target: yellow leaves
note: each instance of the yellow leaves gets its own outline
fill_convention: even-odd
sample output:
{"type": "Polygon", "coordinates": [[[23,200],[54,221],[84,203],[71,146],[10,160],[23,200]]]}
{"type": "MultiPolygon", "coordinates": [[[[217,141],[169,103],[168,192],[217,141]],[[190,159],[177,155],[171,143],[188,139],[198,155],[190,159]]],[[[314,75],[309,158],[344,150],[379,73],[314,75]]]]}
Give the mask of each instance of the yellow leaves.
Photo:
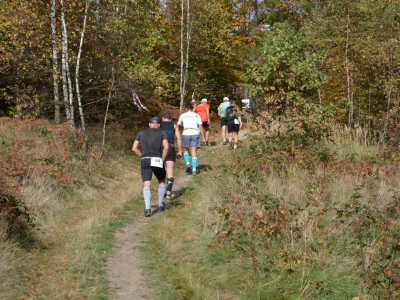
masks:
{"type": "Polygon", "coordinates": [[[277,269],[283,269],[286,265],[287,264],[283,262],[281,263],[280,263],[277,265],[276,266],[277,269]]]}
{"type": "Polygon", "coordinates": [[[382,273],[388,277],[391,277],[393,274],[392,270],[391,270],[388,268],[383,268],[382,271],[382,273]]]}

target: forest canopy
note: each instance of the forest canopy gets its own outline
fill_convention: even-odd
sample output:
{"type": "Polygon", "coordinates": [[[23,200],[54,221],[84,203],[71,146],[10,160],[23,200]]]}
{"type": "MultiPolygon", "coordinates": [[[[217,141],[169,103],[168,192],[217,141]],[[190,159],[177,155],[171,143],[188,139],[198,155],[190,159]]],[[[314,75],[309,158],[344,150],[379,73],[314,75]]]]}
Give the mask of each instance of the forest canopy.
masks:
{"type": "Polygon", "coordinates": [[[183,102],[205,97],[211,101],[211,110],[215,111],[224,95],[237,100],[251,98],[257,113],[267,111],[280,116],[323,111],[321,117],[351,126],[366,126],[374,130],[376,137],[382,140],[392,138],[391,133],[397,126],[399,99],[399,53],[400,19],[398,2],[385,0],[337,1],[184,0],[180,1],[116,0],[86,0],[18,1],[0,0],[0,116],[43,117],[60,123],[68,121],[84,127],[86,123],[102,122],[107,113],[109,122],[122,121],[142,114],[133,103],[135,92],[149,112],[157,112],[166,107],[182,107],[183,102]]]}

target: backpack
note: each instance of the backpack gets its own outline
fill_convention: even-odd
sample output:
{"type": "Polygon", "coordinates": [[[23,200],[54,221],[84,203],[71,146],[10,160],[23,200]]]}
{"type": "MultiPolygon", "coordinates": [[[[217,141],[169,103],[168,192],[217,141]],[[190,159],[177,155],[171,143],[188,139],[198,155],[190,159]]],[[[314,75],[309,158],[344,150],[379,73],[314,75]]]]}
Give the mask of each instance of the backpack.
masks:
{"type": "Polygon", "coordinates": [[[234,119],[236,117],[235,108],[234,106],[229,106],[228,108],[227,106],[226,113],[226,118],[229,120],[234,119]]]}

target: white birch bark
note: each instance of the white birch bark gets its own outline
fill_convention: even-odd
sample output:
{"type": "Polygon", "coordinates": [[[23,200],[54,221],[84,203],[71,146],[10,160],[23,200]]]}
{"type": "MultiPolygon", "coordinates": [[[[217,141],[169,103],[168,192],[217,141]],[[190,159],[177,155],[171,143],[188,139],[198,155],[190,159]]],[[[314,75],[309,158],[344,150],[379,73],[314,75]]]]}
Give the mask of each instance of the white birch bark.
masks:
{"type": "Polygon", "coordinates": [[[180,71],[180,109],[182,112],[183,108],[183,104],[185,95],[183,76],[184,78],[184,0],[181,0],[181,39],[180,50],[181,54],[180,71]]]}
{"type": "Polygon", "coordinates": [[[188,76],[189,60],[189,52],[191,35],[191,31],[190,12],[190,0],[187,0],[187,10],[186,29],[186,53],[185,68],[184,81],[184,85],[185,95],[186,93],[186,88],[188,76]]]}
{"type": "Polygon", "coordinates": [[[68,48],[68,40],[67,29],[65,19],[65,13],[64,0],[60,0],[61,8],[61,15],[62,37],[62,46],[63,68],[63,75],[65,82],[63,80],[64,95],[67,95],[69,110],[68,108],[69,114],[70,128],[73,134],[74,142],[78,141],[77,140],[76,133],[76,128],[74,119],[73,98],[72,89],[72,85],[69,67],[68,48]]]}
{"type": "Polygon", "coordinates": [[[109,107],[111,96],[113,90],[114,80],[114,67],[112,67],[112,80],[110,88],[108,97],[107,104],[104,121],[103,128],[103,137],[102,144],[104,147],[105,142],[106,130],[106,125],[108,114],[109,107]]]}
{"type": "Polygon", "coordinates": [[[346,34],[346,38],[345,59],[345,65],[347,81],[347,95],[349,108],[348,119],[348,125],[350,128],[353,124],[354,120],[354,113],[353,82],[353,78],[352,73],[350,68],[349,55],[349,30],[350,30],[349,26],[350,22],[349,7],[348,8],[347,17],[346,34]]]}
{"type": "Polygon", "coordinates": [[[57,41],[56,18],[56,0],[52,0],[51,3],[51,18],[52,38],[52,42],[53,64],[53,76],[54,98],[54,103],[55,111],[54,118],[55,124],[60,124],[60,111],[59,88],[59,84],[58,86],[59,79],[58,60],[57,41]]]}
{"type": "Polygon", "coordinates": [[[85,33],[88,13],[89,3],[88,5],[88,0],[86,0],[85,3],[85,8],[83,25],[81,35],[78,53],[76,63],[75,78],[76,92],[81,122],[81,126],[84,137],[85,143],[85,151],[89,150],[88,149],[88,139],[85,122],[84,114],[82,104],[80,91],[79,84],[80,58],[81,60],[82,49],[85,33]]]}
{"type": "MultiPolygon", "coordinates": [[[[65,110],[67,120],[70,122],[71,118],[69,103],[69,96],[67,78],[66,65],[67,63],[66,52],[64,49],[64,29],[62,26],[62,38],[61,42],[62,48],[61,54],[62,64],[61,66],[62,70],[62,80],[63,94],[65,110]]],[[[65,19],[64,18],[64,12],[63,1],[60,0],[61,6],[61,20],[65,19]]],[[[65,23],[65,21],[61,23],[65,23]]]]}
{"type": "Polygon", "coordinates": [[[180,47],[181,53],[181,58],[180,91],[180,109],[182,112],[183,108],[184,99],[186,95],[186,86],[188,77],[189,59],[190,39],[191,35],[190,20],[190,0],[187,0],[186,5],[186,21],[185,18],[185,13],[184,0],[182,0],[181,3],[181,43],[180,47]],[[185,39],[185,28],[186,30],[186,42],[185,39]],[[185,20],[186,22],[186,29],[185,26],[185,20]],[[185,41],[186,43],[186,50],[185,47],[185,41]]]}

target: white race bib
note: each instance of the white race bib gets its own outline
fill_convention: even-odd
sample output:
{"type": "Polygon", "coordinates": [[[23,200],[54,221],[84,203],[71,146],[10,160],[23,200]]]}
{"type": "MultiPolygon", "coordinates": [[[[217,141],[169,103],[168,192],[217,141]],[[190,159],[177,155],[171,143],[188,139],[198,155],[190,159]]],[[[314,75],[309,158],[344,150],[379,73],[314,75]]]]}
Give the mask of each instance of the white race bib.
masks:
{"type": "Polygon", "coordinates": [[[160,158],[152,157],[151,159],[151,163],[149,164],[153,167],[156,167],[163,168],[163,162],[162,158],[160,158]]]}
{"type": "Polygon", "coordinates": [[[238,119],[234,119],[234,124],[238,124],[236,125],[240,124],[238,119]]]}

